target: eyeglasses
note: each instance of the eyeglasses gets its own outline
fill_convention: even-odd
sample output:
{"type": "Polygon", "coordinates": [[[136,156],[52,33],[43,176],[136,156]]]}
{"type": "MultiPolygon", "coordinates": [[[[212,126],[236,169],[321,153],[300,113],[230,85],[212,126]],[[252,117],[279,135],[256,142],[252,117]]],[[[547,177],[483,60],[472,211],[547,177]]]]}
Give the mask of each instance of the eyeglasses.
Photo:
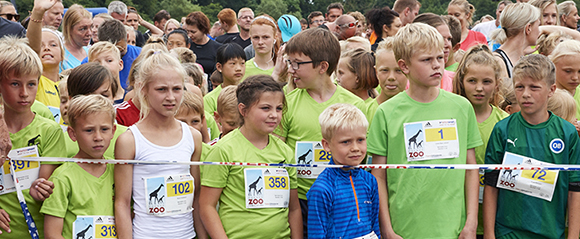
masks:
{"type": "Polygon", "coordinates": [[[356,26],[358,23],[358,21],[356,21],[354,22],[348,23],[340,25],[338,26],[342,27],[346,27],[351,28],[356,27],[356,26]]]}
{"type": "Polygon", "coordinates": [[[313,63],[313,61],[299,62],[295,62],[288,60],[286,60],[288,67],[290,67],[295,70],[298,70],[300,65],[304,64],[313,63]]]}
{"type": "Polygon", "coordinates": [[[18,14],[0,14],[0,16],[6,16],[4,17],[8,20],[10,20],[15,19],[13,20],[18,21],[20,19],[20,15],[18,14]]]}
{"type": "Polygon", "coordinates": [[[324,23],[324,20],[313,20],[315,21],[310,22],[314,24],[315,23],[320,23],[320,24],[324,23]]]}

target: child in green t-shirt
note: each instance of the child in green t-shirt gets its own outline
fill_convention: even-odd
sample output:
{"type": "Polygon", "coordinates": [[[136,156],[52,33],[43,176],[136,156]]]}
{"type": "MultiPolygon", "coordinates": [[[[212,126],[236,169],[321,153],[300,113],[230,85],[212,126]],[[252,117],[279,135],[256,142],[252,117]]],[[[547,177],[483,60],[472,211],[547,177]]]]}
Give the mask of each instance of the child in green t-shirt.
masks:
{"type": "MultiPolygon", "coordinates": [[[[47,237],[54,238],[62,237],[67,238],[77,238],[81,235],[88,237],[98,235],[116,236],[113,205],[114,189],[113,164],[96,164],[67,162],[58,167],[49,179],[55,186],[50,197],[44,201],[41,211],[45,216],[45,232],[47,237]]],[[[68,111],[69,126],[67,131],[71,139],[78,143],[79,151],[73,158],[88,159],[104,159],[104,153],[109,146],[116,128],[114,122],[115,111],[110,101],[100,95],[91,95],[85,96],[81,95],[72,99],[68,111]]]]}
{"type": "MultiPolygon", "coordinates": [[[[555,171],[543,170],[486,170],[483,206],[483,219],[486,238],[564,238],[566,222],[568,226],[568,238],[578,238],[580,233],[580,217],[578,207],[580,203],[580,173],[576,171],[555,171]]],[[[578,161],[580,151],[578,133],[573,125],[548,110],[548,99],[553,96],[556,89],[555,65],[546,57],[539,54],[533,54],[522,57],[514,67],[512,75],[516,98],[521,110],[498,122],[495,126],[491,134],[485,156],[485,163],[490,164],[527,165],[525,166],[558,164],[575,165],[578,161]]]]}
{"type": "MultiPolygon", "coordinates": [[[[393,97],[379,106],[369,130],[368,151],[373,154],[373,164],[476,164],[474,148],[482,144],[473,107],[465,98],[439,89],[444,69],[444,41],[440,33],[434,28],[422,23],[414,23],[401,28],[394,38],[393,49],[399,66],[409,80],[409,89],[393,97]]],[[[388,238],[474,238],[476,234],[478,202],[478,170],[407,170],[395,169],[385,170],[373,169],[372,172],[378,180],[381,201],[380,220],[382,236],[388,238]]]]}
{"type": "MultiPolygon", "coordinates": [[[[38,84],[38,80],[42,72],[42,64],[40,58],[27,44],[25,40],[10,37],[6,37],[0,40],[0,73],[0,92],[2,96],[4,107],[4,119],[9,132],[13,150],[10,152],[21,155],[18,149],[27,148],[23,151],[32,153],[21,156],[44,157],[64,157],[64,135],[59,125],[52,119],[47,119],[32,112],[31,107],[35,100],[38,84]]],[[[33,199],[28,189],[36,187],[42,180],[36,179],[45,175],[50,175],[58,165],[50,164],[39,164],[34,162],[16,161],[14,165],[18,165],[17,175],[19,179],[28,208],[34,220],[37,225],[39,236],[43,238],[43,218],[39,213],[40,203],[33,199]]],[[[0,207],[9,215],[9,219],[1,216],[0,221],[9,226],[8,233],[3,233],[2,238],[22,238],[31,237],[15,191],[11,190],[2,194],[0,198],[0,207]]],[[[2,185],[5,186],[10,177],[5,173],[2,185]]],[[[3,166],[5,172],[10,168],[9,161],[6,161],[3,166]]],[[[3,187],[3,191],[11,189],[3,187]]],[[[48,184],[49,189],[54,185],[48,184]]]]}
{"type": "MultiPolygon", "coordinates": [[[[375,55],[375,65],[378,81],[379,79],[379,85],[378,89],[380,94],[376,98],[377,107],[392,97],[405,90],[408,80],[399,67],[395,58],[393,50],[393,37],[388,37],[379,43],[375,55]]],[[[370,115],[374,117],[374,114],[370,115]]]]}

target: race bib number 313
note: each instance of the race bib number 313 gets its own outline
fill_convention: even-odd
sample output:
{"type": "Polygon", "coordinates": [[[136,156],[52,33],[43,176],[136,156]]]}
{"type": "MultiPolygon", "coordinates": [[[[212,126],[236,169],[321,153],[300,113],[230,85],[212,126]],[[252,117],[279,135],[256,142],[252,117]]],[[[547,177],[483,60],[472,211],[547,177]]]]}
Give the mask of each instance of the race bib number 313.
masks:
{"type": "MultiPolygon", "coordinates": [[[[534,197],[540,198],[551,202],[559,172],[550,170],[541,170],[500,170],[497,183],[497,187],[525,194],[534,197]]],[[[507,152],[506,152],[503,160],[503,164],[508,165],[524,165],[528,166],[533,165],[554,165],[523,156],[507,152]]]]}
{"type": "Polygon", "coordinates": [[[160,177],[144,178],[145,182],[145,189],[146,193],[145,196],[148,214],[159,216],[166,216],[180,214],[192,211],[194,192],[194,180],[192,176],[188,174],[182,175],[171,175],[160,177]]]}
{"type": "Polygon", "coordinates": [[[246,208],[277,208],[288,207],[289,202],[290,184],[288,173],[285,168],[246,168],[244,172],[246,200],[246,208]]]}
{"type": "Polygon", "coordinates": [[[404,123],[404,129],[405,147],[408,161],[415,161],[450,158],[455,158],[459,156],[459,145],[456,120],[454,119],[447,120],[438,120],[408,123],[404,123]]]}
{"type": "Polygon", "coordinates": [[[112,216],[78,216],[73,224],[72,237],[73,238],[117,238],[117,235],[114,217],[112,216]]]}
{"type": "MultiPolygon", "coordinates": [[[[323,147],[321,142],[314,142],[298,141],[296,143],[295,152],[296,164],[313,164],[324,165],[329,163],[332,158],[330,152],[325,151],[323,147]]],[[[320,173],[324,170],[324,168],[312,167],[297,167],[297,177],[301,178],[316,179],[320,173]]]]}

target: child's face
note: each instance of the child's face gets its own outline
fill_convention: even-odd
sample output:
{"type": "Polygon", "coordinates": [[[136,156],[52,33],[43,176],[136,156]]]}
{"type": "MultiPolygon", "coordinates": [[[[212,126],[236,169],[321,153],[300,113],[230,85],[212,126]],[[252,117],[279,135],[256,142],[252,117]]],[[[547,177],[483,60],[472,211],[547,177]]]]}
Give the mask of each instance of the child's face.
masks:
{"type": "Polygon", "coordinates": [[[0,83],[0,92],[4,101],[5,111],[13,111],[19,113],[23,113],[30,112],[30,108],[34,101],[36,97],[37,90],[38,84],[38,76],[28,75],[23,76],[16,78],[11,71],[8,75],[7,79],[2,80],[0,83]]]}
{"type": "Polygon", "coordinates": [[[449,28],[447,24],[442,24],[444,25],[441,25],[436,28],[441,35],[443,36],[444,42],[444,62],[447,63],[450,53],[452,50],[452,37],[449,28]]]}
{"type": "Polygon", "coordinates": [[[188,109],[184,109],[179,111],[175,118],[179,120],[200,131],[202,130],[202,119],[201,114],[193,110],[188,109]]]}
{"type": "Polygon", "coordinates": [[[57,36],[50,32],[43,32],[42,34],[41,51],[39,55],[41,59],[43,66],[53,65],[56,66],[62,61],[62,53],[60,43],[60,41],[57,36]]]}
{"type": "Polygon", "coordinates": [[[350,58],[346,57],[345,58],[341,58],[338,64],[337,71],[337,82],[344,88],[352,92],[358,87],[357,78],[356,74],[350,70],[348,66],[348,62],[350,61],[350,58]]]}
{"type": "Polygon", "coordinates": [[[553,4],[553,3],[549,5],[543,10],[542,17],[542,21],[541,25],[557,25],[558,15],[556,4],[553,4]]]}
{"type": "Polygon", "coordinates": [[[113,100],[113,95],[111,87],[111,83],[107,80],[105,80],[101,86],[95,91],[90,94],[99,94],[108,99],[112,102],[114,99],[113,100]]]}
{"type": "Polygon", "coordinates": [[[356,127],[353,129],[337,129],[331,139],[328,141],[324,139],[322,141],[324,149],[332,154],[333,161],[338,165],[343,165],[354,166],[359,165],[366,156],[367,149],[366,136],[367,131],[366,127],[356,127]]]}
{"type": "Polygon", "coordinates": [[[273,132],[280,122],[282,116],[283,104],[283,100],[284,96],[282,92],[263,92],[260,97],[259,101],[254,104],[248,109],[245,109],[241,112],[244,112],[244,127],[245,127],[261,135],[267,135],[273,132]]]}
{"type": "Polygon", "coordinates": [[[217,68],[221,71],[222,75],[223,81],[226,85],[237,85],[243,77],[245,73],[245,61],[241,58],[234,58],[229,60],[224,64],[216,64],[217,68]]]}
{"type": "Polygon", "coordinates": [[[311,62],[312,60],[311,58],[301,53],[293,53],[288,55],[288,61],[293,63],[291,64],[297,63],[298,69],[294,69],[291,65],[288,65],[288,73],[291,74],[292,79],[296,85],[297,88],[306,89],[311,89],[316,88],[318,83],[316,79],[320,77],[321,65],[320,63],[318,67],[313,67],[313,63],[303,63],[306,62],[311,62]]]}
{"type": "Polygon", "coordinates": [[[78,118],[75,123],[75,127],[73,128],[69,126],[68,133],[72,140],[78,142],[79,150],[77,156],[78,158],[97,159],[102,159],[105,151],[106,151],[110,144],[111,139],[113,138],[116,127],[113,123],[114,119],[111,118],[111,115],[106,112],[98,112],[90,114],[78,118]]]}
{"type": "Polygon", "coordinates": [[[150,114],[155,112],[166,117],[174,117],[183,95],[183,80],[181,75],[180,75],[172,69],[160,69],[157,73],[153,75],[148,84],[144,89],[147,96],[150,109],[150,114]]]}
{"type": "Polygon", "coordinates": [[[62,119],[67,125],[68,123],[68,114],[69,96],[66,87],[62,90],[60,92],[60,110],[62,119]]]}
{"type": "Polygon", "coordinates": [[[240,127],[240,116],[238,112],[236,111],[227,111],[220,114],[216,111],[214,114],[215,121],[221,126],[222,132],[222,136],[224,136],[233,130],[240,127]]]}
{"type": "Polygon", "coordinates": [[[534,80],[529,77],[523,77],[520,79],[514,79],[514,85],[516,98],[521,109],[522,115],[533,116],[540,114],[543,112],[547,112],[547,106],[548,98],[552,96],[555,91],[557,85],[548,86],[546,82],[542,80],[534,80]]]}
{"type": "Polygon", "coordinates": [[[569,55],[561,57],[555,62],[556,70],[556,84],[558,88],[566,90],[569,92],[575,92],[576,88],[580,83],[580,65],[577,63],[580,62],[580,54],[572,54],[574,55],[569,55]]]}
{"type": "Polygon", "coordinates": [[[381,87],[381,93],[390,98],[402,91],[405,90],[407,83],[407,77],[403,73],[399,67],[396,60],[393,51],[381,50],[377,52],[376,61],[376,72],[380,87],[381,87]]]}
{"type": "Polygon", "coordinates": [[[119,75],[119,73],[123,68],[123,63],[119,56],[117,55],[112,51],[107,51],[99,54],[96,54],[93,59],[92,57],[89,62],[96,62],[110,70],[113,75],[119,75]]]}
{"type": "Polygon", "coordinates": [[[463,80],[466,97],[474,106],[480,106],[484,105],[489,104],[489,99],[493,96],[497,83],[495,79],[495,73],[492,67],[478,64],[473,64],[468,68],[463,80]]]}
{"type": "Polygon", "coordinates": [[[443,51],[436,49],[429,50],[418,50],[413,54],[408,63],[407,63],[402,59],[398,62],[400,67],[407,76],[411,84],[414,84],[421,87],[437,87],[441,82],[444,68],[444,55],[443,51]]]}
{"type": "Polygon", "coordinates": [[[449,5],[447,10],[448,14],[449,15],[454,16],[460,21],[462,26],[468,26],[468,16],[465,12],[460,5],[454,4],[453,5],[449,5]]]}
{"type": "Polygon", "coordinates": [[[167,46],[168,50],[171,50],[178,47],[188,47],[187,44],[186,40],[181,34],[175,33],[169,36],[167,40],[167,46]]]}

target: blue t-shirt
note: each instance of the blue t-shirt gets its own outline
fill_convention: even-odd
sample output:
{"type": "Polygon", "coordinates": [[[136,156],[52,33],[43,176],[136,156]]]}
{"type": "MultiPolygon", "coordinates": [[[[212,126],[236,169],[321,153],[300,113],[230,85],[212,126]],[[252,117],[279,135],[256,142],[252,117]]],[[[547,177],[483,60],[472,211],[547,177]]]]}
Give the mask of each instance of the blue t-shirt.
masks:
{"type": "MultiPolygon", "coordinates": [[[[128,81],[127,81],[129,74],[130,70],[134,60],[139,56],[141,52],[141,48],[139,47],[134,46],[130,45],[127,45],[127,51],[123,57],[122,58],[124,67],[122,68],[124,69],[119,72],[120,81],[121,83],[121,87],[126,90],[128,86],[128,81]]],[[[81,64],[84,64],[88,62],[88,58],[84,58],[81,64]]]]}

